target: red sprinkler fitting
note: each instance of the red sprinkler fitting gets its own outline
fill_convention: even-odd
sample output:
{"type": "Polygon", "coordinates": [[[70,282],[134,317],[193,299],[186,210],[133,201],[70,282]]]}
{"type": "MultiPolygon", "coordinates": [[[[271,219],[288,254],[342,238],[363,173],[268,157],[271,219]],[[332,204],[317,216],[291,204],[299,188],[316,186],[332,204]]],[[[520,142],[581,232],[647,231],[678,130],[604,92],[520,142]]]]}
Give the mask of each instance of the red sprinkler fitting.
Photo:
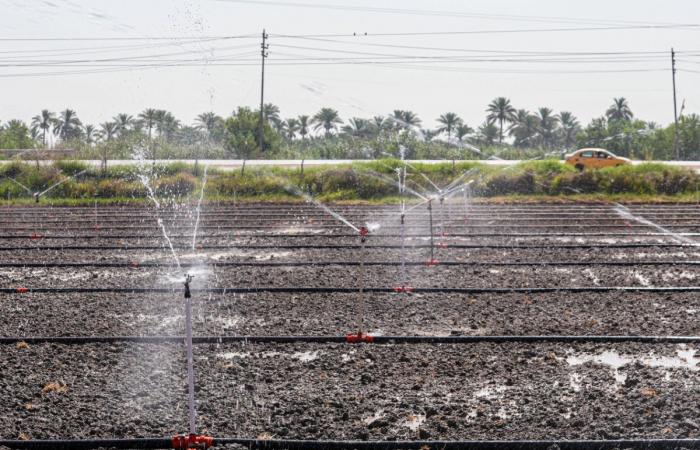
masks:
{"type": "Polygon", "coordinates": [[[139,267],[139,262],[137,261],[131,261],[130,264],[131,267],[135,268],[139,267]]]}
{"type": "Polygon", "coordinates": [[[31,234],[30,237],[31,240],[37,240],[42,238],[42,235],[39,234],[35,232],[31,234]]]}
{"type": "Polygon", "coordinates": [[[213,446],[214,442],[214,438],[210,436],[198,435],[192,434],[187,435],[180,435],[173,437],[172,442],[172,448],[184,450],[185,449],[207,449],[213,446]]]}
{"type": "Polygon", "coordinates": [[[363,227],[360,227],[359,233],[362,242],[365,242],[366,238],[369,234],[369,230],[366,227],[362,226],[363,227]]]}
{"type": "Polygon", "coordinates": [[[16,287],[16,292],[19,293],[26,293],[30,290],[28,288],[24,287],[18,287],[17,289],[16,287]]]}
{"type": "Polygon", "coordinates": [[[435,266],[439,264],[439,261],[435,259],[430,259],[424,264],[429,267],[435,266]]]}
{"type": "Polygon", "coordinates": [[[372,343],[374,340],[374,336],[373,336],[359,332],[355,334],[352,333],[346,334],[346,343],[372,343]]]}
{"type": "Polygon", "coordinates": [[[393,290],[394,292],[399,293],[412,293],[414,289],[413,288],[413,287],[404,286],[400,286],[398,287],[394,287],[393,290]]]}
{"type": "Polygon", "coordinates": [[[447,243],[439,242],[441,243],[437,243],[437,247],[443,249],[448,248],[448,244],[447,243]]]}

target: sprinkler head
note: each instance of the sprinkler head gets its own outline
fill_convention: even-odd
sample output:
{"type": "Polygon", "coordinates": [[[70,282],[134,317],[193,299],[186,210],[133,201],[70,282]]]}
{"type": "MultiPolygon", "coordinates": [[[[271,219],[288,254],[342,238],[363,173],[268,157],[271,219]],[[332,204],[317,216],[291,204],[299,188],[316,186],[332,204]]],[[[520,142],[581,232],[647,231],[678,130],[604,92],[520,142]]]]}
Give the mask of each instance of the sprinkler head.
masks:
{"type": "Polygon", "coordinates": [[[405,223],[405,215],[403,212],[400,217],[400,221],[401,225],[404,225],[405,223]]]}
{"type": "Polygon", "coordinates": [[[35,192],[33,195],[34,198],[36,203],[39,203],[40,195],[40,193],[39,192],[35,192]]]}
{"type": "Polygon", "coordinates": [[[366,240],[366,238],[369,234],[369,230],[367,227],[363,226],[361,226],[359,232],[359,234],[361,238],[361,242],[364,243],[366,240]]]}
{"type": "Polygon", "coordinates": [[[193,278],[193,276],[188,274],[187,273],[186,278],[184,284],[185,287],[184,298],[191,298],[190,286],[189,285],[193,278]]]}

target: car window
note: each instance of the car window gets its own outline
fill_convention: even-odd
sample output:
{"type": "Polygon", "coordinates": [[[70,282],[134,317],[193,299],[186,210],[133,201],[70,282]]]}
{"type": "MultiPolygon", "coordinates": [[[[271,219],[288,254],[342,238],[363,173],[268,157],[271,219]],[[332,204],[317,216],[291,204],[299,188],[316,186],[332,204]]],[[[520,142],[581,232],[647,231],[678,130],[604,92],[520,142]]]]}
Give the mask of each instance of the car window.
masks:
{"type": "Polygon", "coordinates": [[[580,156],[584,158],[592,158],[593,156],[593,152],[591,151],[585,151],[581,153],[580,156]]]}
{"type": "Polygon", "coordinates": [[[610,158],[610,155],[604,152],[598,152],[597,157],[600,159],[606,159],[610,158]]]}

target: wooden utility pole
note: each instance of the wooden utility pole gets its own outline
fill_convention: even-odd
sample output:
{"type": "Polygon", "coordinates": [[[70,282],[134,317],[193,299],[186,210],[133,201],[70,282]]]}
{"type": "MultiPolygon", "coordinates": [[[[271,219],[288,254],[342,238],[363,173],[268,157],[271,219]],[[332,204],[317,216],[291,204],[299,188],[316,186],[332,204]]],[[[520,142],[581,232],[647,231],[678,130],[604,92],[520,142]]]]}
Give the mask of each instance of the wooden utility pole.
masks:
{"type": "Polygon", "coordinates": [[[672,73],[673,93],[674,117],[674,139],[673,144],[675,159],[680,161],[680,152],[678,134],[679,133],[678,126],[677,102],[676,89],[676,67],[675,52],[673,48],[671,50],[672,73]]]}
{"type": "Polygon", "coordinates": [[[265,70],[265,60],[268,55],[267,50],[269,46],[266,42],[268,37],[268,36],[263,28],[262,36],[261,51],[261,78],[260,105],[259,132],[259,144],[261,154],[264,150],[264,92],[265,70]]]}

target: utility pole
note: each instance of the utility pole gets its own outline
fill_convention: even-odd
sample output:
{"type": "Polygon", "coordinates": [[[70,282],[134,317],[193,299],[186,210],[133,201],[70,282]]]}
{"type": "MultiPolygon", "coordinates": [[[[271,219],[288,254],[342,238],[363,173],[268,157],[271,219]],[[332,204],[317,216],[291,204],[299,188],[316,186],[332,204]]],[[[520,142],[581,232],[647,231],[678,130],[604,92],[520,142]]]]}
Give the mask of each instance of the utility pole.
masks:
{"type": "Polygon", "coordinates": [[[673,91],[674,118],[674,143],[673,141],[674,152],[676,160],[680,160],[680,154],[678,134],[678,119],[677,108],[676,85],[676,67],[675,52],[673,48],[671,50],[672,73],[673,91]]]}
{"type": "Polygon", "coordinates": [[[262,36],[261,51],[261,76],[260,107],[259,130],[259,138],[260,152],[262,153],[264,149],[264,113],[263,109],[264,105],[264,92],[265,70],[265,60],[268,55],[267,50],[269,46],[266,42],[268,37],[268,36],[263,28],[262,36]]]}

